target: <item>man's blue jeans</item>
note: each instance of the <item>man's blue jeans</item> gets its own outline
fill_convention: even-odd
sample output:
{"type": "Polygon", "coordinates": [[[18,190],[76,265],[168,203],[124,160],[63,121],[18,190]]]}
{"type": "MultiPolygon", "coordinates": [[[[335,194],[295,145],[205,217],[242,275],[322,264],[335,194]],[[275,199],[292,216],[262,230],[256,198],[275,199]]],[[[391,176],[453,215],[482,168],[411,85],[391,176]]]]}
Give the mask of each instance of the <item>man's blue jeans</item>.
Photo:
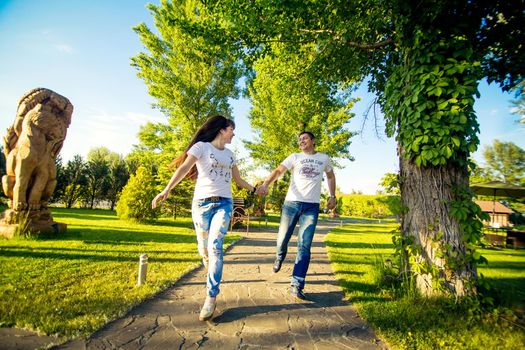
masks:
{"type": "Polygon", "coordinates": [[[319,211],[319,203],[311,203],[295,201],[285,201],[282,208],[280,225],[277,240],[277,250],[276,257],[281,261],[285,259],[287,252],[288,244],[297,223],[299,223],[298,237],[297,242],[297,254],[293,271],[291,285],[296,286],[300,288],[304,288],[306,274],[308,270],[311,255],[310,250],[318,219],[319,211]]]}
{"type": "Polygon", "coordinates": [[[199,255],[208,260],[207,289],[207,295],[214,297],[218,295],[220,291],[219,286],[222,278],[223,264],[223,241],[228,229],[233,207],[232,199],[228,198],[222,198],[218,200],[194,200],[192,204],[192,217],[196,231],[199,255]]]}

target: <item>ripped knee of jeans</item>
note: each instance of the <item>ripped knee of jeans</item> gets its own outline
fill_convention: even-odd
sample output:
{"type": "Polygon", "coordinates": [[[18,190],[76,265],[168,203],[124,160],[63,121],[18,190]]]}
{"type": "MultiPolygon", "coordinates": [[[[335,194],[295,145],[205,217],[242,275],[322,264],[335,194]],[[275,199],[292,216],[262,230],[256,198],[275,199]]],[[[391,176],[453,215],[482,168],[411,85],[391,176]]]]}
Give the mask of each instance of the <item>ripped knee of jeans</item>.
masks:
{"type": "Polygon", "coordinates": [[[203,257],[207,257],[208,255],[207,247],[208,243],[208,238],[209,234],[208,232],[201,229],[197,228],[196,232],[197,238],[198,247],[199,255],[203,257]]]}

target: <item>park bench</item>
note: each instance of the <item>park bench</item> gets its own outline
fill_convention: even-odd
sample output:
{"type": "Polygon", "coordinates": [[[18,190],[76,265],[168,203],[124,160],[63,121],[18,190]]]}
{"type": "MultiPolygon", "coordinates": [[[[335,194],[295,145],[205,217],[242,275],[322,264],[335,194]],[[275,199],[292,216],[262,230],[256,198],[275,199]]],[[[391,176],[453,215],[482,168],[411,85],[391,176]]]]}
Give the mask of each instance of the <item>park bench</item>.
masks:
{"type": "Polygon", "coordinates": [[[231,218],[230,223],[230,231],[233,231],[234,226],[238,223],[246,225],[246,230],[247,234],[249,231],[250,219],[250,215],[245,205],[245,202],[243,198],[233,198],[233,209],[231,218]]]}

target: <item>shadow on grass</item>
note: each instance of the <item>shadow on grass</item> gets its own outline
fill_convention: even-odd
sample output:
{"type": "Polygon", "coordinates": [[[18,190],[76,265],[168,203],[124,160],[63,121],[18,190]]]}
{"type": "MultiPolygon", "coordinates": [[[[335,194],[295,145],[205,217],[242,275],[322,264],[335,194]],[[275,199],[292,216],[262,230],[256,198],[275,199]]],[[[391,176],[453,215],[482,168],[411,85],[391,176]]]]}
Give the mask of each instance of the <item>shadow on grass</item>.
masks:
{"type": "Polygon", "coordinates": [[[139,226],[157,226],[183,228],[193,228],[193,225],[190,220],[175,220],[167,218],[160,218],[157,220],[149,220],[142,223],[137,223],[122,221],[117,217],[114,211],[99,209],[76,209],[52,208],[52,212],[54,219],[59,221],[63,219],[80,219],[93,222],[110,220],[108,221],[122,222],[124,227],[127,224],[139,226]]]}
{"type": "MultiPolygon", "coordinates": [[[[491,296],[505,305],[510,307],[514,306],[520,308],[525,308],[525,278],[491,278],[487,277],[486,280],[494,287],[492,290],[491,296]]],[[[523,310],[520,312],[523,313],[523,310]]]]}
{"type": "MultiPolygon", "coordinates": [[[[104,261],[123,262],[136,262],[138,254],[143,253],[143,250],[131,251],[127,251],[125,256],[121,254],[119,255],[108,255],[105,251],[87,250],[85,254],[79,254],[75,253],[73,254],[49,251],[42,252],[31,250],[17,250],[6,248],[1,250],[2,257],[17,257],[43,259],[64,260],[72,261],[71,260],[104,261]],[[92,254],[95,252],[99,252],[99,254],[92,254]]],[[[149,260],[157,262],[196,262],[201,260],[196,257],[195,259],[177,258],[164,258],[153,255],[150,255],[149,260]]],[[[197,253],[195,250],[195,256],[197,253]]]]}
{"type": "Polygon", "coordinates": [[[163,243],[192,243],[197,241],[193,234],[185,234],[158,232],[150,232],[142,230],[134,229],[98,227],[93,227],[82,225],[72,225],[66,232],[56,235],[40,235],[37,240],[43,240],[52,239],[62,241],[81,241],[88,244],[95,244],[100,243],[117,245],[122,243],[127,244],[152,242],[163,243]]]}
{"type": "MultiPolygon", "coordinates": [[[[481,267],[488,267],[492,269],[497,269],[514,270],[525,271],[525,263],[523,262],[500,261],[490,261],[489,259],[488,265],[481,265],[481,267]]],[[[523,276],[525,279],[525,272],[523,276]]]]}
{"type": "Polygon", "coordinates": [[[355,248],[353,249],[358,249],[367,248],[365,249],[374,248],[378,248],[382,249],[384,248],[393,249],[393,244],[389,243],[378,243],[344,242],[338,242],[330,240],[325,240],[325,243],[327,247],[336,248],[350,249],[355,248]]]}

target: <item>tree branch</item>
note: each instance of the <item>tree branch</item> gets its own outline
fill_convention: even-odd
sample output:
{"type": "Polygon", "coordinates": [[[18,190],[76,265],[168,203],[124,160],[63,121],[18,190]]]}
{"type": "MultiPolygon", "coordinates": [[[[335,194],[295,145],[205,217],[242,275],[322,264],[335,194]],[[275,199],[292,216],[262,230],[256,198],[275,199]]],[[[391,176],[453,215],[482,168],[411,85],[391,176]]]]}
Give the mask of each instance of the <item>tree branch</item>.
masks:
{"type": "Polygon", "coordinates": [[[363,49],[369,50],[373,50],[381,48],[392,43],[393,42],[392,38],[388,38],[384,40],[382,40],[382,41],[370,44],[364,44],[358,43],[351,41],[346,41],[346,45],[357,47],[363,49]]]}
{"type": "MultiPolygon", "coordinates": [[[[349,40],[345,41],[347,45],[356,47],[362,49],[369,50],[373,50],[381,48],[392,43],[393,41],[391,37],[386,39],[375,43],[359,43],[349,40]]],[[[335,40],[339,40],[343,37],[341,35],[331,30],[327,29],[299,29],[300,32],[320,34],[330,34],[335,40]]]]}

